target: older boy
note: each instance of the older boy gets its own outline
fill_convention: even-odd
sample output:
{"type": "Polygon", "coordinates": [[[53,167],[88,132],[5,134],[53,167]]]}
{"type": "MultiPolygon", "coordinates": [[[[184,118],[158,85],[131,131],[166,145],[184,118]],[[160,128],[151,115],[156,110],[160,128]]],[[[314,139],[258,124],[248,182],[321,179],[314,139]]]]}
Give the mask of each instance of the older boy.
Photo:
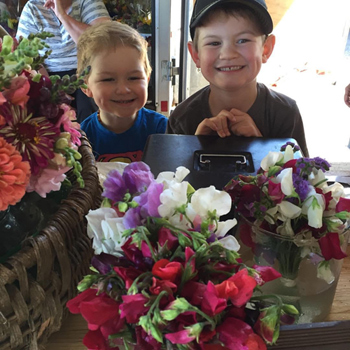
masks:
{"type": "Polygon", "coordinates": [[[196,0],[190,24],[190,32],[193,41],[188,43],[188,48],[193,60],[210,85],[205,87],[178,105],[170,117],[166,133],[191,134],[211,134],[216,133],[221,137],[233,135],[251,137],[284,138],[291,137],[297,140],[305,156],[308,156],[303,124],[298,107],[293,99],[269,89],[264,85],[256,82],[262,63],[266,63],[272,53],[275,43],[275,36],[270,34],[274,28],[264,0],[196,0]]]}

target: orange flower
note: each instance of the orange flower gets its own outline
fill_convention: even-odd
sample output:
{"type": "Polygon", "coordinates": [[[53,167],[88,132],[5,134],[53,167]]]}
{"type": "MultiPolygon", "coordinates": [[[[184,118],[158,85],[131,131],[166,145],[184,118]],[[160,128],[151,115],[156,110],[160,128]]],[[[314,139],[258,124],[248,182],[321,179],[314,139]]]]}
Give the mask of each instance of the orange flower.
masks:
{"type": "Polygon", "coordinates": [[[0,137],[0,211],[6,210],[9,205],[14,205],[24,196],[27,184],[28,184],[30,175],[30,167],[28,161],[22,161],[22,157],[18,151],[11,145],[5,141],[5,139],[0,137]]]}

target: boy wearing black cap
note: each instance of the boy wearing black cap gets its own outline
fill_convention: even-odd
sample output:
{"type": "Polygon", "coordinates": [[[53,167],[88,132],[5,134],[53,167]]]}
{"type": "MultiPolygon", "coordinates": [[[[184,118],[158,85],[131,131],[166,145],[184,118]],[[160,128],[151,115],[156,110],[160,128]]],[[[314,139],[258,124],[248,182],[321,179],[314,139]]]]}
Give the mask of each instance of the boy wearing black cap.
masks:
{"type": "Polygon", "coordinates": [[[209,84],[178,105],[169,118],[167,133],[174,134],[194,134],[199,135],[216,133],[221,137],[233,135],[252,137],[281,138],[295,138],[299,144],[305,156],[308,156],[303,124],[298,107],[293,99],[269,89],[264,84],[258,83],[256,79],[262,64],[267,62],[274,48],[275,38],[271,33],[273,29],[273,24],[264,0],[196,0],[190,24],[190,32],[193,41],[188,43],[188,48],[193,60],[209,84]]]}

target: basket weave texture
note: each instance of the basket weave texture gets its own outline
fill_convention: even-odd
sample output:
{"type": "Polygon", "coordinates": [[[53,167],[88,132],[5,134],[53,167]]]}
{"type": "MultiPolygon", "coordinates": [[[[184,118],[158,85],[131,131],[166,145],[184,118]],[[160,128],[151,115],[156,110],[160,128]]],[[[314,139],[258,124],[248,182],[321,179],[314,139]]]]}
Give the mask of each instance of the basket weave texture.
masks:
{"type": "Polygon", "coordinates": [[[71,172],[67,174],[74,186],[68,196],[60,205],[58,210],[39,234],[24,241],[20,250],[0,266],[0,350],[15,349],[26,349],[31,350],[40,349],[52,333],[60,329],[62,319],[67,315],[66,302],[77,294],[77,283],[87,274],[93,253],[90,240],[86,233],[86,221],[85,216],[89,210],[98,208],[101,201],[101,189],[94,157],[89,143],[85,136],[81,138],[82,144],[79,149],[82,156],[81,163],[83,168],[82,175],[85,182],[85,188],[80,188],[71,172]]]}

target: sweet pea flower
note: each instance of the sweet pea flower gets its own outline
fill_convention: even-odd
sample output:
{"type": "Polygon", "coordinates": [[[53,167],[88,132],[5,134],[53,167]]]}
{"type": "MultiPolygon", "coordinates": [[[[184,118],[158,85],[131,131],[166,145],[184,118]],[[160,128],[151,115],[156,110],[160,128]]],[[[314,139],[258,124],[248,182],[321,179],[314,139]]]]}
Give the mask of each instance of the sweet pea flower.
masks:
{"type": "Polygon", "coordinates": [[[161,183],[163,183],[165,188],[169,188],[173,183],[179,183],[183,181],[186,176],[190,173],[189,169],[186,168],[182,166],[176,168],[176,172],[175,173],[173,172],[167,171],[159,173],[156,179],[156,182],[161,183]]]}
{"type": "Polygon", "coordinates": [[[279,219],[283,221],[284,221],[288,218],[289,219],[293,219],[299,217],[302,211],[302,209],[294,204],[287,201],[282,201],[281,203],[277,204],[278,212],[282,215],[279,215],[279,219]]]}
{"type": "Polygon", "coordinates": [[[86,217],[88,222],[87,233],[89,237],[93,239],[93,247],[95,251],[95,254],[107,253],[118,257],[122,251],[121,246],[126,242],[126,238],[122,237],[122,234],[125,229],[123,222],[123,218],[119,218],[115,210],[111,208],[100,208],[96,210],[90,210],[86,217]]]}
{"type": "Polygon", "coordinates": [[[227,250],[234,251],[238,252],[240,248],[240,245],[235,237],[230,235],[227,235],[226,237],[219,239],[219,243],[227,249],[227,250]]]}
{"type": "Polygon", "coordinates": [[[219,217],[226,214],[230,211],[232,203],[230,195],[226,192],[217,190],[214,186],[212,186],[205,188],[201,188],[194,192],[191,198],[191,206],[195,212],[203,218],[208,218],[208,212],[212,212],[216,211],[217,216],[219,217]]]}
{"type": "Polygon", "coordinates": [[[217,228],[215,233],[216,237],[221,238],[225,236],[227,232],[235,226],[237,225],[237,220],[235,219],[228,219],[230,220],[222,221],[218,222],[217,228]]]}
{"type": "Polygon", "coordinates": [[[281,183],[281,189],[284,195],[285,194],[287,196],[293,195],[292,194],[294,190],[293,181],[292,173],[293,175],[293,169],[291,168],[286,168],[285,170],[284,168],[276,178],[279,183],[281,183]]]}
{"type": "Polygon", "coordinates": [[[272,152],[270,151],[267,156],[265,156],[262,160],[260,165],[261,167],[264,171],[268,171],[270,167],[274,166],[275,164],[283,159],[283,153],[279,152],[272,152]]]}
{"type": "Polygon", "coordinates": [[[324,195],[316,193],[315,189],[310,186],[310,190],[308,194],[308,198],[304,202],[302,206],[302,213],[308,217],[308,225],[315,228],[321,228],[323,224],[323,213],[325,208],[325,204],[324,195]]]}
{"type": "Polygon", "coordinates": [[[169,188],[164,190],[160,195],[160,200],[161,204],[158,208],[158,211],[161,217],[168,218],[172,216],[175,212],[177,208],[179,208],[187,203],[187,194],[188,182],[185,181],[180,183],[175,182],[171,184],[169,188]]]}

